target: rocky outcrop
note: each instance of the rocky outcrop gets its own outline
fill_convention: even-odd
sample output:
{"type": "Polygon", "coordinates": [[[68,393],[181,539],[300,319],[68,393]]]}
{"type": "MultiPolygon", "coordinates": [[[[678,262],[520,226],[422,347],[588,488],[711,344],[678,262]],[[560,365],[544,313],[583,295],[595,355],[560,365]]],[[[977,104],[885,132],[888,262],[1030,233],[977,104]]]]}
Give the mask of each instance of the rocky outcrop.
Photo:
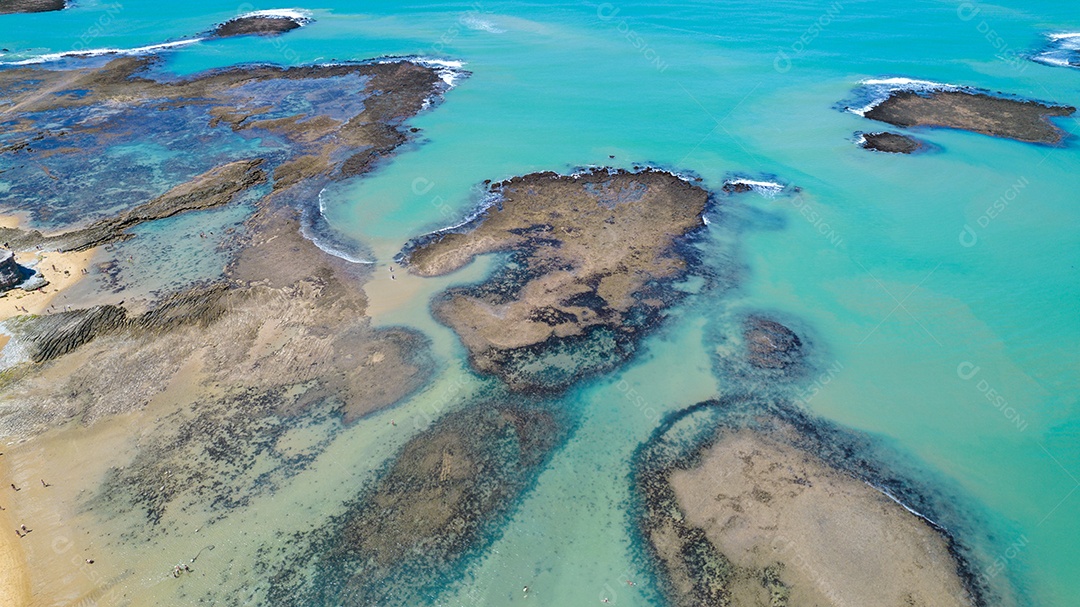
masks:
{"type": "Polygon", "coordinates": [[[22,281],[22,273],[20,268],[16,262],[12,251],[0,249],[0,291],[8,290],[14,287],[22,281]]]}
{"type": "Polygon", "coordinates": [[[861,145],[864,149],[889,153],[911,154],[926,148],[925,144],[910,136],[889,132],[878,132],[874,133],[861,133],[862,140],[861,145]]]}
{"type": "Polygon", "coordinates": [[[264,36],[280,34],[301,27],[303,22],[286,16],[268,15],[254,15],[250,16],[243,16],[227,21],[216,28],[213,33],[215,37],[229,37],[255,34],[264,36]]]}

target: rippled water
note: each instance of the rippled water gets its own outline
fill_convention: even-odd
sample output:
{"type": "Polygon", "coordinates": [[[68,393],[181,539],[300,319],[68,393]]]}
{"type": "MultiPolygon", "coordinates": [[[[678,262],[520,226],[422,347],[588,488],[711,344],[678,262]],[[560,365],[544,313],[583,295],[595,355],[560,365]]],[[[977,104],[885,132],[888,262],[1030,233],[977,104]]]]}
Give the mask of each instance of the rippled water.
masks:
{"type": "MultiPolygon", "coordinates": [[[[165,69],[184,74],[240,62],[300,63],[410,54],[460,60],[471,73],[437,108],[414,119],[420,138],[371,175],[329,188],[321,201],[330,227],[362,243],[384,270],[408,238],[461,220],[482,201],[477,184],[539,170],[569,171],[580,166],[650,163],[701,177],[713,191],[734,176],[801,187],[770,198],[754,193],[723,200],[711,218],[705,259],[737,279],[732,290],[705,291],[680,308],[626,370],[585,384],[567,396],[565,405],[580,413],[580,427],[539,478],[489,552],[468,568],[466,584],[432,600],[434,604],[509,604],[526,584],[547,605],[616,597],[620,604],[649,604],[652,590],[635,560],[627,514],[629,459],[662,415],[730,389],[730,379],[713,371],[714,337],[730,331],[741,314],[765,310],[804,326],[821,370],[797,390],[804,408],[825,418],[872,434],[896,453],[922,462],[926,483],[942,482],[987,529],[989,553],[1032,604],[1067,605],[1079,591],[1080,439],[1077,260],[1080,256],[1077,140],[1055,149],[944,129],[918,134],[938,149],[913,157],[865,152],[854,144],[855,132],[876,129],[872,122],[834,107],[866,79],[900,77],[989,89],[1052,102],[1080,104],[1080,70],[1030,61],[1056,33],[1080,31],[1076,7],[1060,2],[959,3],[950,1],[882,2],[569,3],[550,5],[509,2],[364,5],[332,0],[308,7],[314,22],[281,38],[202,41],[167,51],[165,69]]],[[[1,62],[84,48],[132,48],[193,37],[239,12],[280,6],[194,1],[182,6],[131,0],[116,4],[88,0],[63,13],[0,17],[1,62]]],[[[392,453],[402,436],[385,442],[386,416],[409,419],[438,388],[340,434],[328,452],[281,496],[257,501],[213,532],[234,558],[233,574],[249,578],[246,528],[271,519],[264,534],[296,525],[284,503],[330,505],[342,497],[335,483],[359,481],[392,453]],[[344,453],[355,469],[329,463],[344,453]]],[[[403,311],[378,317],[377,322],[410,324],[435,336],[437,353],[463,378],[463,353],[451,334],[428,317],[422,299],[439,289],[425,283],[403,311]]],[[[161,147],[111,151],[162,163],[180,139],[161,147]]],[[[68,203],[35,198],[60,223],[79,210],[68,203]]],[[[18,195],[17,186],[0,174],[0,196],[18,195]]],[[[147,226],[143,247],[166,241],[147,226]]],[[[1058,123],[1075,132],[1075,118],[1058,123]]],[[[30,201],[4,204],[24,210],[30,201]]]]}

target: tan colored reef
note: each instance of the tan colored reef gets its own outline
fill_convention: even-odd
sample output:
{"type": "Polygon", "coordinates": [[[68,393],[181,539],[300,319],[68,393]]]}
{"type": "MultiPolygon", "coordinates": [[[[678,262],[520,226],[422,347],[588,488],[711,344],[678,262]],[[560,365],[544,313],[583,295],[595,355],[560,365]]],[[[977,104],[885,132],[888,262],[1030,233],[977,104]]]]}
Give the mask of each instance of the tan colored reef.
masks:
{"type": "Polygon", "coordinates": [[[666,477],[674,499],[648,537],[664,565],[677,605],[785,606],[814,605],[820,606],[871,605],[886,607],[916,607],[969,606],[971,602],[945,539],[928,523],[876,489],[774,436],[748,429],[724,432],[703,454],[698,464],[690,470],[674,470],[666,477]]]}
{"type": "Polygon", "coordinates": [[[982,93],[950,91],[941,91],[925,94],[906,91],[895,91],[885,100],[865,113],[864,117],[902,127],[939,127],[959,129],[1026,142],[1053,144],[1060,144],[1068,134],[1050,121],[1050,117],[1067,117],[1075,113],[1075,108],[994,96],[982,93]]]}
{"type": "Polygon", "coordinates": [[[629,318],[632,312],[642,311],[647,316],[662,310],[667,303],[648,292],[651,285],[680,276],[687,268],[687,261],[676,249],[676,242],[701,225],[709,193],[671,174],[658,171],[631,172],[598,170],[573,176],[541,173],[515,178],[492,187],[500,196],[499,203],[486,209],[469,230],[438,235],[417,246],[408,255],[409,270],[426,277],[452,272],[483,254],[501,252],[511,254],[509,265],[478,288],[454,290],[433,304],[435,315],[458,333],[478,370],[509,376],[503,366],[507,353],[584,335],[588,330],[603,327],[618,335],[642,331],[629,318]]]}

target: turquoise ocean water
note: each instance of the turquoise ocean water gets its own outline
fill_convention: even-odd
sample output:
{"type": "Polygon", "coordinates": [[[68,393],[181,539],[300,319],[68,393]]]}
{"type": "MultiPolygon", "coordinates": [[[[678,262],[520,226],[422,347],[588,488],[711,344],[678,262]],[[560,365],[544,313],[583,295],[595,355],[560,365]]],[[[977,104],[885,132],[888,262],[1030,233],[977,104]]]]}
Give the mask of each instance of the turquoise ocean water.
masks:
{"type": "MultiPolygon", "coordinates": [[[[190,0],[184,3],[79,0],[63,13],[0,16],[1,62],[82,48],[131,48],[191,38],[239,12],[293,7],[311,12],[312,24],[276,39],[248,38],[198,42],[165,52],[165,69],[182,74],[244,62],[305,63],[408,54],[461,61],[469,72],[437,108],[414,119],[420,138],[372,175],[328,188],[320,200],[330,226],[360,242],[376,263],[388,264],[408,238],[462,219],[479,202],[478,183],[541,170],[569,171],[582,165],[655,165],[699,176],[713,191],[735,175],[801,187],[774,197],[754,194],[732,199],[744,221],[725,225],[723,203],[711,228],[717,241],[735,238],[740,282],[721,302],[698,301],[681,309],[629,367],[572,391],[566,403],[581,413],[581,426],[529,493],[492,549],[468,568],[467,584],[438,598],[437,605],[506,604],[519,597],[523,579],[547,605],[585,604],[612,596],[621,604],[648,604],[648,581],[631,590],[623,581],[637,575],[625,509],[629,458],[663,414],[716,395],[723,382],[711,373],[707,326],[727,314],[761,310],[801,320],[822,360],[820,375],[807,380],[801,403],[812,413],[873,435],[920,461],[928,473],[961,493],[991,539],[989,555],[1030,604],[1068,606],[1080,591],[1080,282],[1076,266],[1080,258],[1080,152],[1075,138],[1059,149],[940,129],[918,134],[938,149],[913,157],[868,153],[854,144],[855,131],[876,129],[872,122],[836,108],[864,79],[901,77],[979,87],[1063,104],[1080,105],[1080,70],[1027,61],[1052,33],[1080,31],[1080,13],[1069,2],[854,1],[815,2],[409,3],[323,1],[307,5],[190,0]]],[[[378,318],[378,323],[413,325],[433,335],[437,354],[458,367],[463,353],[447,330],[436,325],[421,304],[378,318]]],[[[380,446],[363,451],[374,467],[393,450],[380,446]]],[[[1080,125],[1070,118],[1058,124],[1073,133],[1080,125]]],[[[379,433],[363,431],[354,440],[372,440],[379,433]]]]}

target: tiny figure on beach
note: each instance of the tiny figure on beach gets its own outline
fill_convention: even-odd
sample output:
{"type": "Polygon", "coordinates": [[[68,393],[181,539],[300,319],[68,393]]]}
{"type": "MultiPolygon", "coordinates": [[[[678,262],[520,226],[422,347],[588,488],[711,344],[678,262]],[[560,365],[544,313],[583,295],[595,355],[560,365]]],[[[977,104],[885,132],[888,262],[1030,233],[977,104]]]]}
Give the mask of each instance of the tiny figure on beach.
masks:
{"type": "Polygon", "coordinates": [[[87,559],[84,561],[88,564],[94,564],[94,559],[87,559]]]}
{"type": "Polygon", "coordinates": [[[396,280],[396,277],[392,274],[391,273],[391,278],[392,280],[396,280]]]}
{"type": "Polygon", "coordinates": [[[45,487],[50,487],[51,485],[47,483],[42,479],[41,478],[41,482],[44,488],[45,487]]]}
{"type": "Polygon", "coordinates": [[[523,587],[522,591],[525,598],[527,598],[529,590],[529,588],[527,585],[523,587]]]}
{"type": "Polygon", "coordinates": [[[25,533],[24,535],[19,529],[16,529],[16,534],[21,538],[25,537],[25,533]]]}
{"type": "Polygon", "coordinates": [[[627,581],[626,579],[626,584],[629,586],[633,586],[637,585],[633,581],[628,579],[627,581]]]}
{"type": "Polygon", "coordinates": [[[391,425],[395,427],[396,427],[396,421],[392,419],[390,422],[391,425]]]}
{"type": "Polygon", "coordinates": [[[601,600],[601,603],[606,603],[604,604],[610,603],[610,600],[606,597],[601,600]]]}
{"type": "Polygon", "coordinates": [[[11,486],[13,490],[17,491],[21,491],[21,488],[17,487],[13,482],[11,485],[11,486]]]}

